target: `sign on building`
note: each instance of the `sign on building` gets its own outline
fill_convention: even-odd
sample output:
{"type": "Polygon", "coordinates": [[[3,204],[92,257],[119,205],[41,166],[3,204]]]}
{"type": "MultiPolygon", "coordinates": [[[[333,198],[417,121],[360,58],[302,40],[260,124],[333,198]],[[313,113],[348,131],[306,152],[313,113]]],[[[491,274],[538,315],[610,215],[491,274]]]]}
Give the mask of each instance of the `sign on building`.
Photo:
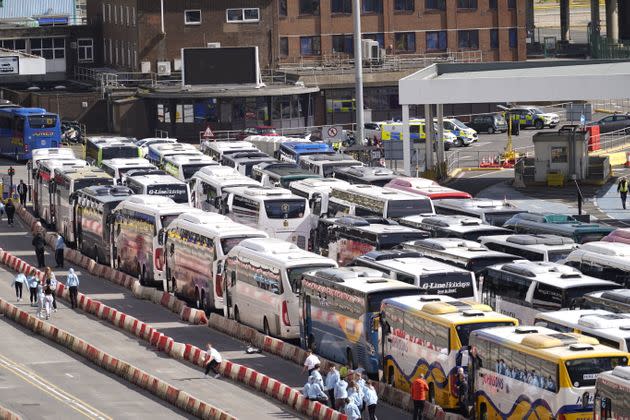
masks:
{"type": "Polygon", "coordinates": [[[322,140],[329,142],[335,142],[343,140],[343,126],[331,125],[333,126],[322,126],[322,140]]]}
{"type": "Polygon", "coordinates": [[[15,74],[19,74],[19,60],[18,56],[0,56],[0,75],[15,74]]]}

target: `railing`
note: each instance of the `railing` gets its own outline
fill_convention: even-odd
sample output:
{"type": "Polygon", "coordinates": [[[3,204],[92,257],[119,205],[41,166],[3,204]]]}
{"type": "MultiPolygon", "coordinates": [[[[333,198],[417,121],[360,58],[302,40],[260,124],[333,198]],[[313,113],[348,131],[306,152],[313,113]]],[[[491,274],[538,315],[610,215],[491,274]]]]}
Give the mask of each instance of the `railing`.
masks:
{"type": "Polygon", "coordinates": [[[610,99],[606,100],[597,100],[591,101],[594,111],[600,112],[615,113],[630,113],[630,99],[610,99]]]}
{"type": "Polygon", "coordinates": [[[152,72],[148,73],[132,72],[119,72],[111,69],[91,68],[79,66],[75,66],[74,71],[74,77],[76,80],[94,82],[100,86],[103,91],[111,88],[128,87],[143,85],[148,83],[152,86],[157,85],[157,74],[152,72]]]}
{"type": "Polygon", "coordinates": [[[618,130],[611,132],[605,133],[600,135],[600,147],[599,151],[604,151],[620,148],[627,146],[630,147],[630,128],[623,128],[625,129],[618,130]]]}
{"type": "Polygon", "coordinates": [[[592,34],[589,27],[588,39],[592,57],[598,59],[625,59],[630,58],[630,44],[626,41],[613,42],[606,37],[596,34],[592,34]]]}

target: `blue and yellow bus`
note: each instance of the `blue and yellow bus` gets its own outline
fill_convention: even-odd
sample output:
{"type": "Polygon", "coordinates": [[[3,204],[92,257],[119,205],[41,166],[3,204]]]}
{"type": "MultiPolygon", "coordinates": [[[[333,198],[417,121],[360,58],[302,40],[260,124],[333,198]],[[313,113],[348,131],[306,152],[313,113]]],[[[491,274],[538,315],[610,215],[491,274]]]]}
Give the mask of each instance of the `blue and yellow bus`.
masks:
{"type": "Polygon", "coordinates": [[[321,269],[308,272],[303,275],[300,296],[301,311],[300,334],[303,347],[313,349],[317,354],[336,362],[345,364],[354,369],[362,367],[370,377],[377,379],[381,363],[381,356],[379,346],[379,335],[381,302],[387,298],[420,294],[421,290],[417,287],[397,280],[383,278],[383,273],[364,267],[346,267],[339,269],[321,269]]]}
{"type": "Polygon", "coordinates": [[[0,154],[18,160],[27,160],[31,158],[31,152],[34,149],[59,147],[61,143],[61,135],[60,120],[58,115],[50,113],[42,108],[5,107],[0,109],[0,154]]]}

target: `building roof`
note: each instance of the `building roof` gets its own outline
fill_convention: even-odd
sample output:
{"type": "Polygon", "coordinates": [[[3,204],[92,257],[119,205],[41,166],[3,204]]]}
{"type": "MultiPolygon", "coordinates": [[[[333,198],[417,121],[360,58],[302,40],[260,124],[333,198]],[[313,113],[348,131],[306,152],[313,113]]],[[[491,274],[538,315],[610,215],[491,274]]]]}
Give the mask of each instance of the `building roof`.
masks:
{"type": "Polygon", "coordinates": [[[283,85],[270,85],[257,88],[250,86],[238,86],[229,88],[209,85],[195,86],[184,88],[180,85],[172,86],[158,86],[154,88],[145,87],[137,93],[139,96],[153,98],[207,98],[208,96],[217,97],[250,97],[273,96],[281,96],[314,93],[320,90],[318,87],[306,87],[298,85],[293,85],[285,84],[283,85]]]}
{"type": "Polygon", "coordinates": [[[54,16],[74,16],[76,12],[75,4],[75,0],[3,0],[3,7],[0,7],[0,20],[40,17],[45,15],[54,16]]]}
{"type": "Polygon", "coordinates": [[[494,103],[507,100],[517,102],[538,101],[606,99],[616,97],[630,97],[630,61],[606,61],[602,60],[580,61],[542,61],[456,64],[434,64],[399,80],[399,101],[401,105],[412,104],[494,103]]]}

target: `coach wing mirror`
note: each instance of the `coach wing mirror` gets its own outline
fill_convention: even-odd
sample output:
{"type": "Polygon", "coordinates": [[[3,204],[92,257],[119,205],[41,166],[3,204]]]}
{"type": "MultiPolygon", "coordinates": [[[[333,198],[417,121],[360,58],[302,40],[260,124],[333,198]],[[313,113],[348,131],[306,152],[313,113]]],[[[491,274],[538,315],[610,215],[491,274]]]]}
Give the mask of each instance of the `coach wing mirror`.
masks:
{"type": "Polygon", "coordinates": [[[162,247],[165,243],[166,232],[165,229],[161,228],[158,234],[158,244],[162,247]]]}
{"type": "Polygon", "coordinates": [[[310,199],[309,200],[309,207],[312,209],[314,209],[317,204],[319,208],[320,207],[321,207],[322,196],[321,193],[314,193],[310,199]]]}
{"type": "Polygon", "coordinates": [[[372,327],[373,331],[378,331],[380,326],[380,315],[375,315],[372,321],[373,323],[372,327]]]}

